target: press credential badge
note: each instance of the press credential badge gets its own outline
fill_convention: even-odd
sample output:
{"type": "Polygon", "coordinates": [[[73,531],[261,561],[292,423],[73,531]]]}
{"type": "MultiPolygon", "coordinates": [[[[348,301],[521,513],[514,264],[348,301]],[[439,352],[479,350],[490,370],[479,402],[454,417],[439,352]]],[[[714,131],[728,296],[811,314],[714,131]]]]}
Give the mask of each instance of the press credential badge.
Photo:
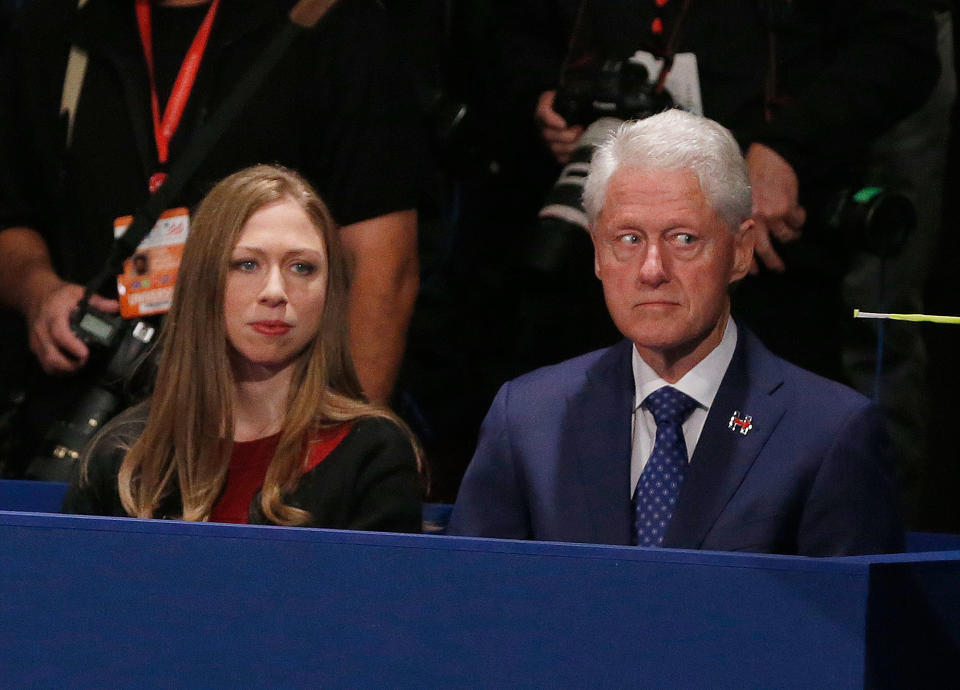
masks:
{"type": "MultiPolygon", "coordinates": [[[[122,316],[127,319],[167,312],[170,307],[184,246],[189,230],[189,209],[180,207],[165,211],[131,257],[125,260],[123,273],[117,275],[117,286],[122,316]]],[[[114,221],[114,238],[122,237],[132,221],[132,216],[123,216],[114,221]]]]}

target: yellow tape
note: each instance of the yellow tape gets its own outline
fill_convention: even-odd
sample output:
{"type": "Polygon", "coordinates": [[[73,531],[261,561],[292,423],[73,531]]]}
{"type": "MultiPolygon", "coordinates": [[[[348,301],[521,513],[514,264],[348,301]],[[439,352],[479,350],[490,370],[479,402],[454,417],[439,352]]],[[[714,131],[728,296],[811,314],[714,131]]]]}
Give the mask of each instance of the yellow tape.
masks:
{"type": "Polygon", "coordinates": [[[960,316],[950,316],[919,314],[876,313],[872,312],[865,312],[854,308],[853,313],[854,318],[875,319],[883,319],[916,322],[925,322],[960,325],[960,316]]]}

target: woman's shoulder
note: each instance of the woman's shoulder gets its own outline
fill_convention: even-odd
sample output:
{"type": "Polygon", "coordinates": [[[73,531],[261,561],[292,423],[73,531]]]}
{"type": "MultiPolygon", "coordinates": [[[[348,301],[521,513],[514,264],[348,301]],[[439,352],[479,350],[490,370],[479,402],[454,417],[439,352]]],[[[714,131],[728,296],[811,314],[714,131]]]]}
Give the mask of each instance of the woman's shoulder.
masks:
{"type": "Polygon", "coordinates": [[[382,531],[419,532],[421,489],[418,472],[417,455],[413,439],[401,425],[387,416],[361,416],[350,423],[349,432],[324,460],[303,475],[293,497],[296,504],[314,515],[311,526],[382,531]]]}
{"type": "Polygon", "coordinates": [[[406,431],[395,421],[387,417],[370,415],[358,418],[351,423],[351,430],[346,439],[353,437],[370,442],[399,442],[409,444],[410,438],[406,431]]]}
{"type": "Polygon", "coordinates": [[[327,466],[324,471],[337,467],[340,472],[349,467],[360,472],[385,465],[416,466],[416,454],[414,442],[409,433],[395,421],[387,417],[370,415],[360,417],[345,423],[349,425],[348,431],[333,447],[327,446],[322,464],[327,466]]]}

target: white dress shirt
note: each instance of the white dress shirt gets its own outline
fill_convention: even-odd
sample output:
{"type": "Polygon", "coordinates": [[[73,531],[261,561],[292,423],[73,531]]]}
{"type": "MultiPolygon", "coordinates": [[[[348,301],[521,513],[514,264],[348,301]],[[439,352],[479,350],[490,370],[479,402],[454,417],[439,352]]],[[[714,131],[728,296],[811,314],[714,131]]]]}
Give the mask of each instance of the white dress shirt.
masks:
{"type": "Polygon", "coordinates": [[[720,344],[677,382],[670,384],[660,377],[640,356],[635,347],[633,348],[632,366],[635,383],[634,411],[632,421],[632,443],[630,480],[629,491],[632,496],[642,472],[653,450],[656,433],[656,422],[651,412],[641,405],[646,397],[660,388],[669,385],[694,399],[698,405],[682,426],[688,459],[692,458],[710,408],[733,356],[737,340],[737,329],[733,319],[729,317],[720,344]]]}

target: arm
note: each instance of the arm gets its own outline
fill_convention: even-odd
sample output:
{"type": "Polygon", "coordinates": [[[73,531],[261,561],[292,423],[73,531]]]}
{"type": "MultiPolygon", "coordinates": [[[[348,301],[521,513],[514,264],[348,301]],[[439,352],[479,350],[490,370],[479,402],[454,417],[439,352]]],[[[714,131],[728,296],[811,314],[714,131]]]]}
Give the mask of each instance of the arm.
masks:
{"type": "Polygon", "coordinates": [[[522,539],[531,539],[532,532],[527,504],[517,471],[508,434],[507,406],[510,384],[506,383],[499,391],[482,425],[477,447],[460,487],[447,532],[451,535],[522,539]]]}
{"type": "MultiPolygon", "coordinates": [[[[75,371],[84,365],[89,354],[87,347],[70,330],[69,317],[83,293],[83,287],[61,280],[53,269],[47,245],[40,234],[28,228],[8,228],[0,231],[0,254],[2,265],[0,272],[0,304],[16,309],[26,317],[31,348],[47,374],[63,374],[75,371]]],[[[105,311],[116,312],[120,308],[118,302],[95,295],[91,298],[91,306],[105,311]]]]}
{"type": "Polygon", "coordinates": [[[419,282],[416,203],[418,199],[422,145],[419,112],[409,76],[404,68],[408,61],[383,8],[370,0],[336,4],[318,28],[310,43],[310,61],[305,65],[302,82],[311,117],[321,124],[308,135],[302,171],[314,182],[340,226],[340,236],[351,266],[349,325],[352,356],[363,390],[372,401],[385,402],[390,395],[404,350],[406,332],[419,282]]]}
{"type": "Polygon", "coordinates": [[[849,415],[823,460],[813,482],[802,512],[797,539],[797,555],[814,556],[832,556],[900,552],[904,547],[904,534],[898,508],[890,443],[885,433],[883,419],[877,408],[867,405],[849,415]]]}
{"type": "MultiPolygon", "coordinates": [[[[50,29],[39,29],[35,23],[46,9],[22,13],[22,22],[11,32],[0,63],[0,207],[0,305],[18,310],[26,319],[31,349],[48,375],[70,373],[83,366],[88,356],[87,348],[69,329],[69,315],[82,295],[83,288],[63,281],[54,270],[47,241],[40,232],[51,221],[44,222],[44,211],[55,205],[46,191],[54,171],[43,172],[43,165],[58,148],[52,143],[42,151],[35,129],[39,110],[29,105],[37,103],[37,92],[25,87],[34,73],[23,69],[23,64],[31,64],[31,52],[25,48],[37,42],[36,35],[50,29]]],[[[91,301],[92,306],[107,311],[118,311],[118,303],[95,296],[91,301]]]]}
{"type": "Polygon", "coordinates": [[[804,71],[798,56],[789,56],[789,33],[779,37],[782,83],[777,90],[785,102],[773,110],[771,120],[751,138],[746,157],[753,191],[753,217],[757,224],[757,258],[770,269],[780,272],[786,268],[773,246],[773,238],[784,244],[798,239],[807,214],[797,201],[801,192],[809,198],[810,189],[827,182],[831,187],[830,176],[857,160],[866,146],[879,134],[920,104],[935,81],[937,70],[932,14],[927,4],[908,0],[876,0],[834,4],[829,16],[820,21],[806,18],[809,33],[822,32],[821,41],[836,48],[821,69],[805,78],[800,88],[790,85],[791,75],[804,71]]]}
{"type": "Polygon", "coordinates": [[[390,213],[342,227],[341,236],[352,264],[349,323],[352,355],[362,387],[372,401],[383,402],[390,396],[403,354],[407,328],[419,286],[419,273],[417,251],[417,216],[415,211],[409,210],[390,213]]]}

